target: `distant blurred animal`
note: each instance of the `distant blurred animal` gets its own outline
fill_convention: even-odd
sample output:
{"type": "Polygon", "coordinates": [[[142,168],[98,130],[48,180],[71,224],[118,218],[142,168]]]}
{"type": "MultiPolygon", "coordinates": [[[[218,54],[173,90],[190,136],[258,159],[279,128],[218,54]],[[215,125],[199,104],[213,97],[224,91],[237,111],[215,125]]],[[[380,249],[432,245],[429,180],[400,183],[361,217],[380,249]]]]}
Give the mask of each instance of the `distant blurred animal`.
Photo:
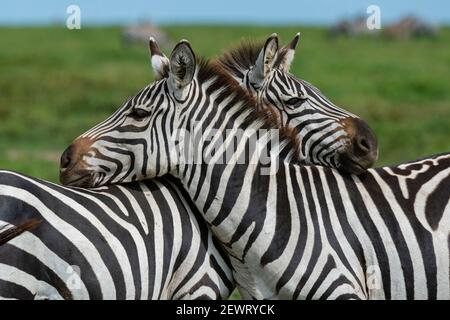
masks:
{"type": "Polygon", "coordinates": [[[427,23],[419,18],[412,16],[407,16],[398,22],[391,25],[386,28],[383,33],[386,36],[390,38],[400,39],[404,39],[422,37],[435,37],[438,32],[438,27],[427,23]]]}
{"type": "Polygon", "coordinates": [[[366,22],[367,18],[364,16],[360,16],[353,19],[348,19],[342,20],[333,26],[329,30],[329,35],[332,37],[344,36],[348,36],[352,37],[357,36],[364,34],[373,34],[378,30],[371,30],[367,28],[366,22]]]}
{"type": "Polygon", "coordinates": [[[154,25],[148,22],[128,27],[124,30],[122,35],[122,39],[125,44],[142,43],[147,44],[150,36],[156,39],[160,45],[164,47],[166,46],[170,46],[171,42],[169,36],[165,32],[154,25]]]}
{"type": "MultiPolygon", "coordinates": [[[[438,31],[438,27],[430,24],[419,18],[412,16],[406,16],[397,22],[382,28],[381,34],[386,37],[396,39],[405,39],[421,37],[433,37],[437,35],[438,31]]],[[[353,19],[348,19],[342,20],[329,29],[329,35],[334,38],[340,36],[354,37],[362,35],[376,35],[380,34],[379,30],[371,30],[367,28],[366,22],[367,18],[364,16],[360,16],[353,19]]]]}

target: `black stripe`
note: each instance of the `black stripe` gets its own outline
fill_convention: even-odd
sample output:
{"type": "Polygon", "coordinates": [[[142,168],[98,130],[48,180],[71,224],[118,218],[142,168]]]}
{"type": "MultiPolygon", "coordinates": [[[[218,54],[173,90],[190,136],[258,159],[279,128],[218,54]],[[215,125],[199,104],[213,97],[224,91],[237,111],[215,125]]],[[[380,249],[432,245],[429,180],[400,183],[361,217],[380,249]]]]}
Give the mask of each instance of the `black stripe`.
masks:
{"type": "Polygon", "coordinates": [[[312,192],[310,184],[310,180],[307,167],[302,167],[300,172],[305,189],[306,199],[305,205],[308,205],[310,212],[310,218],[312,222],[314,228],[313,235],[314,239],[314,243],[310,259],[308,262],[307,267],[300,280],[293,294],[293,298],[297,299],[299,295],[301,290],[306,283],[314,269],[320,256],[322,248],[322,240],[320,236],[320,228],[318,222],[318,216],[316,208],[314,201],[312,197],[312,192]]]}
{"type": "MultiPolygon", "coordinates": [[[[275,229],[276,231],[268,248],[261,258],[261,262],[262,266],[272,262],[280,257],[284,251],[291,235],[292,225],[292,221],[290,213],[290,204],[286,182],[286,176],[285,167],[281,165],[281,169],[276,176],[276,193],[277,191],[276,200],[276,222],[275,229]]],[[[295,177],[294,172],[291,168],[290,175],[295,177]]]]}

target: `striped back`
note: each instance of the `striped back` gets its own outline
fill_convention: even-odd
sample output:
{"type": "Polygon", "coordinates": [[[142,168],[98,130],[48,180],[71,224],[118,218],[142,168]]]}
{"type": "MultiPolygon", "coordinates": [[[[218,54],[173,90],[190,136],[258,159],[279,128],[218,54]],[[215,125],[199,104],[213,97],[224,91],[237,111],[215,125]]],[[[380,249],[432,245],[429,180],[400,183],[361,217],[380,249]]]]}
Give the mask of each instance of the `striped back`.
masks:
{"type": "Polygon", "coordinates": [[[137,183],[109,186],[93,190],[69,188],[8,171],[0,171],[0,284],[0,298],[30,299],[227,299],[234,285],[228,261],[192,202],[176,182],[168,179],[156,179],[137,183]],[[20,233],[32,228],[31,232],[20,233]]]}

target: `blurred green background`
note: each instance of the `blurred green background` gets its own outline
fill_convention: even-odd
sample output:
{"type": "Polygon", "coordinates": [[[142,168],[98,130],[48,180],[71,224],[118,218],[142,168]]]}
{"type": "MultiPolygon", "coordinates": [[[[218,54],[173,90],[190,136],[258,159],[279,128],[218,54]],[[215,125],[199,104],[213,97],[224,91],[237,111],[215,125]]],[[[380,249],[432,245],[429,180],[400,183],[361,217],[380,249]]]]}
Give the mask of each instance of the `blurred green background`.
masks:
{"type": "MultiPolygon", "coordinates": [[[[393,41],[378,37],[366,37],[329,39],[325,28],[298,26],[294,27],[202,26],[167,26],[163,28],[174,41],[184,38],[189,40],[197,54],[213,58],[243,38],[263,39],[275,31],[279,34],[282,43],[289,41],[299,30],[303,33],[292,70],[296,76],[314,84],[335,103],[367,120],[374,129],[379,139],[380,151],[379,165],[393,164],[436,153],[450,151],[450,28],[442,28],[436,38],[393,41]]],[[[124,45],[121,38],[121,29],[117,27],[88,27],[73,31],[57,26],[51,27],[0,27],[0,137],[0,168],[13,170],[57,182],[59,156],[66,146],[76,137],[109,115],[128,98],[153,79],[149,63],[148,50],[145,45],[124,45]]],[[[168,55],[171,48],[165,48],[168,55]]]]}

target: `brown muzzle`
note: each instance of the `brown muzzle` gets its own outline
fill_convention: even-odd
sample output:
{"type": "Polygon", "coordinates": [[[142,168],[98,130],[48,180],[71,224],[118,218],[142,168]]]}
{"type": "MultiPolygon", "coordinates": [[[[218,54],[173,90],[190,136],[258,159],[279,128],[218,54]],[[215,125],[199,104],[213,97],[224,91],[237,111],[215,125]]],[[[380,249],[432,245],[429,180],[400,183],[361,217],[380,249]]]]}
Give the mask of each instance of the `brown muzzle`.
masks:
{"type": "Polygon", "coordinates": [[[355,174],[359,174],[363,172],[374,165],[378,158],[378,144],[377,139],[373,131],[366,122],[358,118],[347,118],[341,122],[349,137],[350,142],[344,152],[340,153],[338,159],[341,164],[341,169],[349,173],[355,174]]]}
{"type": "Polygon", "coordinates": [[[83,156],[87,154],[90,150],[94,141],[87,138],[81,138],[74,141],[63,153],[60,160],[60,183],[67,185],[73,185],[82,186],[84,181],[87,181],[90,175],[91,174],[87,171],[86,164],[83,160],[83,156]]]}

